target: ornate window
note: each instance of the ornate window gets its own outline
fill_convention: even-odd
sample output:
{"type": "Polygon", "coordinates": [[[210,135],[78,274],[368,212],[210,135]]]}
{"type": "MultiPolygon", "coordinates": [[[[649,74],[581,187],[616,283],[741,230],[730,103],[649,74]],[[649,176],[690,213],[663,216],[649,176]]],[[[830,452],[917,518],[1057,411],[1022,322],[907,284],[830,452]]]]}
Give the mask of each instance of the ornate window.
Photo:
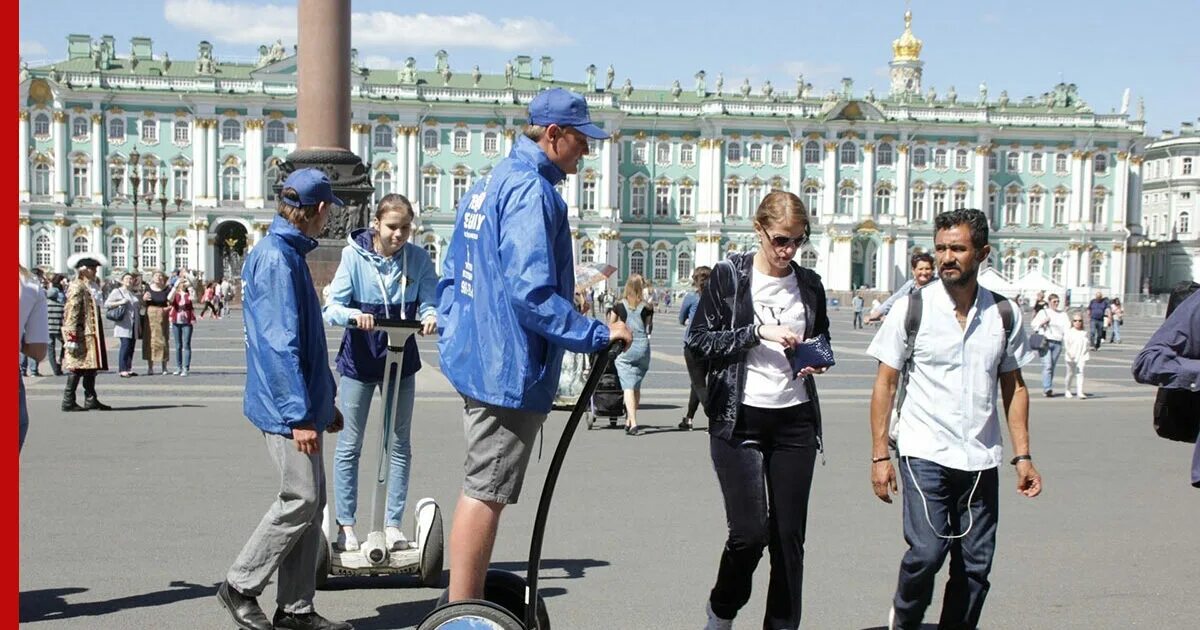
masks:
{"type": "Polygon", "coordinates": [[[1103,187],[1096,187],[1093,192],[1091,203],[1090,222],[1094,225],[1102,223],[1104,218],[1105,204],[1107,192],[1103,187]]]}
{"type": "Polygon", "coordinates": [[[988,168],[989,172],[994,173],[998,171],[998,154],[994,151],[988,152],[988,168]]]}
{"type": "Polygon", "coordinates": [[[934,150],[933,157],[933,165],[935,169],[944,169],[948,168],[948,153],[946,148],[938,148],[934,150]]]}
{"type": "Polygon", "coordinates": [[[39,234],[35,239],[34,246],[34,265],[37,267],[50,267],[53,263],[53,243],[49,234],[44,232],[39,234]]]}
{"type": "Polygon", "coordinates": [[[154,119],[146,119],[141,121],[141,142],[149,144],[156,144],[158,141],[158,121],[154,119]]]}
{"type": "Polygon", "coordinates": [[[275,192],[275,185],[280,175],[279,165],[280,161],[275,158],[271,158],[267,163],[262,182],[263,188],[263,197],[265,201],[274,202],[277,200],[275,192]]]}
{"type": "Polygon", "coordinates": [[[1029,257],[1026,260],[1026,275],[1040,273],[1040,259],[1035,253],[1031,253],[1029,257]]]}
{"type": "Polygon", "coordinates": [[[729,217],[740,216],[740,210],[741,206],[740,199],[740,185],[736,178],[732,178],[726,182],[725,189],[725,216],[729,217]]]}
{"type": "Polygon", "coordinates": [[[1189,213],[1185,211],[1180,213],[1177,218],[1177,233],[1182,234],[1186,234],[1190,233],[1190,218],[1189,213]]]}
{"type": "Polygon", "coordinates": [[[679,282],[685,282],[689,281],[693,271],[693,264],[691,252],[686,251],[682,251],[677,254],[676,271],[677,269],[676,277],[679,282]]]}
{"type": "Polygon", "coordinates": [[[818,255],[813,249],[804,249],[800,255],[800,266],[811,269],[815,269],[818,263],[818,255]]]}
{"type": "Polygon", "coordinates": [[[876,152],[876,162],[878,166],[893,166],[894,162],[894,155],[892,145],[886,142],[883,142],[878,145],[876,152]]]}
{"type": "Polygon", "coordinates": [[[1016,151],[1009,151],[1006,155],[1006,171],[1012,173],[1016,173],[1020,171],[1020,154],[1016,151]]]}
{"type": "Polygon", "coordinates": [[[124,142],[126,135],[126,128],[125,119],[119,116],[115,116],[109,119],[108,128],[108,139],[111,141],[124,142]]]}
{"type": "Polygon", "coordinates": [[[637,217],[644,217],[646,213],[647,186],[644,179],[639,177],[633,179],[630,189],[630,211],[632,216],[637,217]]]}
{"type": "Polygon", "coordinates": [[[935,188],[932,193],[932,216],[936,217],[946,211],[946,200],[947,194],[945,188],[935,188]]]}
{"type": "Polygon", "coordinates": [[[33,170],[33,181],[31,194],[34,196],[46,196],[50,195],[51,171],[51,166],[43,162],[34,165],[33,170]]]}
{"type": "Polygon", "coordinates": [[[185,164],[177,164],[174,168],[173,176],[174,190],[174,196],[185,201],[190,201],[190,167],[185,164]]]}
{"type": "Polygon", "coordinates": [[[748,190],[748,207],[750,212],[754,213],[759,206],[764,195],[764,189],[763,184],[757,177],[749,183],[748,190]]]}
{"type": "Polygon", "coordinates": [[[655,145],[656,163],[659,165],[669,165],[671,160],[671,143],[664,141],[660,141],[655,145]]]}
{"type": "Polygon", "coordinates": [[[839,191],[839,202],[837,208],[837,213],[844,215],[852,214],[855,206],[855,200],[856,192],[853,186],[849,184],[844,184],[839,191]]]}
{"type": "Polygon", "coordinates": [[[384,165],[377,166],[374,181],[374,186],[375,190],[374,195],[377,203],[384,197],[392,192],[393,177],[390,169],[390,165],[382,164],[384,165]]]}
{"type": "Polygon", "coordinates": [[[50,116],[44,113],[35,114],[33,121],[33,134],[37,137],[46,137],[50,135],[50,116]]]}
{"type": "Polygon", "coordinates": [[[804,186],[804,201],[811,218],[819,214],[819,208],[820,194],[818,185],[811,183],[804,186]]]}
{"type": "Polygon", "coordinates": [[[1020,189],[1015,188],[1010,188],[1006,190],[1004,200],[1004,225],[1014,225],[1018,223],[1019,215],[1020,189]]]}
{"type": "Polygon", "coordinates": [[[693,210],[694,188],[689,184],[684,184],[679,187],[678,202],[678,214],[680,218],[690,218],[693,214],[693,210]]]}
{"type": "Polygon", "coordinates": [[[437,243],[431,240],[424,243],[423,248],[433,263],[436,270],[438,264],[438,257],[439,249],[437,243]]]}
{"type": "Polygon", "coordinates": [[[968,150],[960,148],[955,151],[955,169],[964,171],[969,169],[969,165],[968,150]]]}
{"type": "Polygon", "coordinates": [[[647,143],[643,141],[640,141],[632,143],[632,160],[634,164],[645,164],[647,160],[647,143]]]}
{"type": "Polygon", "coordinates": [[[175,269],[191,268],[190,257],[190,245],[188,239],[184,237],[177,237],[173,243],[173,261],[175,269]]]}
{"type": "Polygon", "coordinates": [[[893,192],[890,186],[881,186],[877,188],[875,198],[875,214],[880,215],[886,215],[891,213],[891,209],[893,192]]]}
{"type": "Polygon", "coordinates": [[[173,141],[177,144],[186,144],[190,143],[191,128],[190,123],[186,120],[176,120],[173,124],[173,141]]]}
{"type": "Polygon", "coordinates": [[[140,259],[139,264],[142,269],[157,269],[159,266],[159,243],[156,236],[146,236],[141,240],[140,259]]]}
{"type": "Polygon", "coordinates": [[[726,151],[727,161],[730,163],[740,163],[742,158],[742,145],[738,142],[729,142],[726,146],[726,151]]]}
{"type": "Polygon", "coordinates": [[[911,220],[915,222],[926,221],[927,219],[925,208],[925,190],[923,186],[915,186],[912,191],[911,195],[910,208],[911,220]]]}
{"type": "Polygon", "coordinates": [[[1067,192],[1063,191],[1056,191],[1053,198],[1052,215],[1052,223],[1056,226],[1066,225],[1067,192]]]}
{"type": "Polygon", "coordinates": [[[923,147],[915,147],[912,152],[912,165],[914,169],[923,169],[927,167],[927,150],[923,147]]]}
{"type": "Polygon", "coordinates": [[[1108,156],[1104,153],[1097,153],[1093,159],[1093,166],[1095,174],[1103,174],[1107,172],[1108,166],[1108,156]]]}
{"type": "Polygon", "coordinates": [[[376,149],[392,149],[394,146],[394,135],[392,127],[386,124],[379,124],[374,127],[373,134],[373,144],[376,149]]]}
{"type": "Polygon", "coordinates": [[[1030,170],[1034,173],[1040,173],[1044,172],[1044,155],[1040,152],[1031,153],[1030,160],[1030,170]]]}
{"type": "Polygon", "coordinates": [[[72,167],[72,187],[71,196],[76,199],[89,197],[90,193],[89,184],[89,169],[86,161],[82,160],[76,162],[72,167]]]}
{"type": "Polygon", "coordinates": [[[695,145],[688,143],[680,144],[680,162],[685,165],[691,165],[695,163],[695,145]]]}
{"type": "Polygon", "coordinates": [[[499,134],[494,131],[489,131],[484,133],[483,138],[483,151],[485,155],[493,156],[499,154],[499,134]]]}
{"type": "Polygon", "coordinates": [[[232,119],[226,119],[221,126],[221,142],[236,144],[242,142],[242,126],[239,121],[232,119]]]}
{"type": "Polygon", "coordinates": [[[849,141],[846,141],[842,143],[840,151],[840,162],[844,165],[853,165],[857,164],[858,153],[857,148],[853,142],[849,141]]]}
{"type": "Polygon", "coordinates": [[[222,170],[221,183],[221,194],[220,199],[223,201],[242,201],[242,193],[241,189],[242,179],[240,169],[236,166],[229,165],[222,170]]]}
{"type": "Polygon", "coordinates": [[[127,255],[127,242],[124,236],[117,235],[112,237],[109,243],[109,256],[112,269],[117,270],[126,268],[128,266],[127,255]]]}
{"type": "Polygon", "coordinates": [[[595,260],[595,246],[592,241],[588,240],[581,245],[580,252],[580,264],[592,264],[595,260]]]}
{"type": "Polygon", "coordinates": [[[763,161],[763,144],[755,142],[750,144],[749,143],[748,152],[749,161],[754,164],[761,164],[763,161]]]}
{"type": "Polygon", "coordinates": [[[465,154],[469,152],[469,134],[467,130],[463,129],[456,129],[453,134],[453,152],[457,154],[465,154]]]}
{"type": "Polygon", "coordinates": [[[468,176],[464,173],[455,173],[452,178],[452,207],[457,209],[462,198],[466,196],[469,184],[468,176]]]}
{"type": "Polygon", "coordinates": [[[786,152],[783,144],[779,143],[771,144],[770,155],[770,163],[775,166],[780,166],[784,165],[786,152]]]}
{"type": "Polygon", "coordinates": [[[593,179],[585,179],[581,185],[581,193],[580,210],[586,212],[591,212],[597,210],[597,205],[596,201],[597,195],[597,182],[593,179]]]}
{"type": "Polygon", "coordinates": [[[630,255],[630,262],[629,271],[630,275],[636,274],[645,276],[645,253],[640,250],[633,250],[630,255]]]}
{"type": "Polygon", "coordinates": [[[439,202],[439,174],[435,172],[425,172],[422,177],[422,190],[421,207],[428,209],[437,209],[439,202]]]}
{"type": "Polygon", "coordinates": [[[658,183],[655,187],[655,216],[660,218],[669,216],[670,206],[670,185],[666,183],[658,183]]]}
{"type": "Polygon", "coordinates": [[[1068,161],[1066,153],[1057,153],[1055,157],[1055,164],[1054,169],[1056,174],[1060,175],[1064,175],[1068,173],[1068,161]]]}
{"type": "Polygon", "coordinates": [[[1187,176],[1192,174],[1193,170],[1193,159],[1190,157],[1182,157],[1182,166],[1181,175],[1187,176]]]}
{"type": "Polygon", "coordinates": [[[669,280],[669,254],[665,251],[660,250],[654,253],[654,259],[653,279],[656,284],[661,286],[669,280]]]}
{"type": "Polygon", "coordinates": [[[90,251],[90,239],[85,235],[80,235],[74,236],[72,243],[72,254],[82,253],[86,253],[90,251]]]}
{"type": "Polygon", "coordinates": [[[1016,257],[1008,256],[1003,259],[1002,274],[1011,281],[1015,279],[1016,269],[1016,257]]]}
{"type": "Polygon", "coordinates": [[[1030,224],[1037,225],[1044,223],[1043,208],[1043,193],[1039,190],[1035,190],[1030,193],[1029,200],[1029,220],[1030,224]]]}
{"type": "Polygon", "coordinates": [[[1054,258],[1051,263],[1051,281],[1057,285],[1063,285],[1064,277],[1064,270],[1065,264],[1063,258],[1054,258]]]}
{"type": "Polygon", "coordinates": [[[435,129],[426,129],[422,135],[422,147],[425,152],[437,152],[439,149],[440,143],[438,131],[435,129]]]}
{"type": "Polygon", "coordinates": [[[952,209],[962,209],[967,207],[967,192],[965,188],[956,186],[952,195],[952,209]]]}
{"type": "Polygon", "coordinates": [[[87,118],[82,116],[77,116],[72,119],[72,137],[76,139],[86,139],[90,132],[90,126],[87,118]]]}
{"type": "Polygon", "coordinates": [[[279,120],[271,120],[265,124],[265,143],[273,145],[277,145],[286,143],[286,124],[279,120]]]}
{"type": "Polygon", "coordinates": [[[814,140],[809,140],[804,146],[803,160],[805,164],[820,164],[822,151],[819,143],[814,140]]]}
{"type": "Polygon", "coordinates": [[[1094,287],[1101,286],[1102,282],[1103,260],[1102,256],[1097,256],[1090,261],[1089,268],[1089,286],[1094,287]]]}

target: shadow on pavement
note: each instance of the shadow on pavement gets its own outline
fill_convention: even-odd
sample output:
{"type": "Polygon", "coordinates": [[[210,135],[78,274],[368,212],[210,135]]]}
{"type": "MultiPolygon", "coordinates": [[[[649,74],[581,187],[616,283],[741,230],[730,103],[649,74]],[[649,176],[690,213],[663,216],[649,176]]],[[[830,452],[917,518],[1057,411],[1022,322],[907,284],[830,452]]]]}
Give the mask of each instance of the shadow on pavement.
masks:
{"type": "Polygon", "coordinates": [[[365,617],[346,620],[357,630],[391,630],[397,628],[406,628],[415,627],[436,606],[437,598],[386,605],[376,609],[377,615],[373,617],[365,617]]]}
{"type": "Polygon", "coordinates": [[[162,606],[193,599],[215,596],[219,582],[209,585],[193,584],[182,581],[172,581],[169,589],[117,598],[109,600],[70,604],[65,601],[66,596],[86,592],[90,589],[78,587],[47,589],[21,592],[19,602],[19,619],[21,623],[101,616],[132,609],[162,606]]]}
{"type": "Polygon", "coordinates": [[[164,405],[147,405],[126,407],[114,405],[111,411],[137,411],[186,408],[205,408],[207,405],[188,404],[164,405]]]}
{"type": "Polygon", "coordinates": [[[683,407],[677,404],[661,403],[641,403],[638,407],[639,410],[660,410],[679,409],[683,407]]]}
{"type": "MultiPolygon", "coordinates": [[[[549,580],[564,579],[576,579],[584,577],[587,569],[610,566],[608,561],[592,559],[543,559],[539,573],[539,583],[549,580]],[[562,575],[557,572],[562,570],[566,575],[562,575]]],[[[527,562],[498,562],[490,564],[490,568],[512,572],[524,575],[527,568],[527,562]]],[[[557,589],[539,589],[544,597],[557,589]]]]}

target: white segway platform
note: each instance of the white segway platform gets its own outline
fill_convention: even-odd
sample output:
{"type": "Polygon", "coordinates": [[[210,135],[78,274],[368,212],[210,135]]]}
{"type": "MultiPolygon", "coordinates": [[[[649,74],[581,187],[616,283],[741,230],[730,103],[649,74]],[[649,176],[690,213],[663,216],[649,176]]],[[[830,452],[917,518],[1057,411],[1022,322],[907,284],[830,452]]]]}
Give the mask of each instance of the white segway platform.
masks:
{"type": "Polygon", "coordinates": [[[384,531],[385,497],[389,474],[390,437],[398,403],[396,392],[399,385],[404,345],[421,326],[417,321],[376,319],[375,328],[387,335],[387,355],[381,405],[382,410],[378,443],[373,447],[377,456],[370,522],[370,531],[357,550],[340,550],[330,542],[337,538],[338,527],[330,505],[326,506],[323,517],[322,542],[319,551],[316,573],[317,587],[324,586],[329,576],[417,575],[422,585],[429,587],[440,587],[444,555],[444,535],[440,508],[432,498],[422,498],[412,511],[415,527],[407,549],[391,549],[387,548],[384,531]],[[385,404],[390,398],[392,405],[385,404]]]}

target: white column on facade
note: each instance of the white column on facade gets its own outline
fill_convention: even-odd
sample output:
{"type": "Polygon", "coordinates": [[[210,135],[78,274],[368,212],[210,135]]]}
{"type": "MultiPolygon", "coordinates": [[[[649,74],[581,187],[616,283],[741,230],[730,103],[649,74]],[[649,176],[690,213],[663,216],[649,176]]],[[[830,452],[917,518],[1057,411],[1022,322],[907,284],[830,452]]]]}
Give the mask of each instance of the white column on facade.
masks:
{"type": "Polygon", "coordinates": [[[1077,150],[1072,152],[1071,165],[1072,188],[1071,193],[1070,215],[1069,219],[1072,229],[1078,229],[1085,217],[1084,208],[1088,197],[1083,176],[1084,168],[1084,152],[1077,150]]]}
{"type": "Polygon", "coordinates": [[[896,148],[896,197],[894,208],[895,215],[901,219],[897,222],[902,225],[906,223],[906,219],[909,213],[910,197],[911,199],[910,188],[909,149],[907,144],[897,143],[896,148]]]}
{"type": "Polygon", "coordinates": [[[1121,243],[1114,243],[1109,261],[1109,289],[1106,293],[1116,293],[1118,296],[1126,291],[1126,266],[1125,245],[1121,243]]]}
{"type": "Polygon", "coordinates": [[[894,280],[895,270],[895,258],[894,247],[895,237],[891,236],[884,236],[877,248],[877,289],[890,291],[895,289],[897,284],[894,280]]]}
{"type": "Polygon", "coordinates": [[[836,214],[837,192],[837,142],[830,140],[824,143],[825,151],[823,165],[823,172],[822,211],[825,216],[831,217],[836,214]]]}
{"type": "MultiPolygon", "coordinates": [[[[790,153],[788,182],[789,180],[789,190],[803,199],[804,198],[803,189],[802,171],[803,167],[803,152],[802,148],[804,142],[802,137],[796,137],[792,139],[790,153]]],[[[813,209],[808,209],[811,214],[813,209]]]]}
{"type": "Polygon", "coordinates": [[[30,167],[29,163],[30,131],[29,114],[28,110],[19,110],[19,139],[18,178],[19,202],[28,202],[31,196],[29,175],[30,167]]]}
{"type": "Polygon", "coordinates": [[[54,267],[56,271],[61,272],[65,271],[68,265],[67,260],[70,254],[70,239],[68,231],[69,220],[64,216],[60,215],[54,217],[53,242],[53,247],[55,264],[54,267]]]}
{"type": "MultiPolygon", "coordinates": [[[[712,140],[702,136],[697,142],[698,148],[698,172],[696,207],[697,224],[712,220],[712,211],[714,207],[711,170],[712,156],[712,140]]],[[[704,264],[699,262],[700,252],[707,244],[698,240],[697,251],[697,265],[704,264]]]]}
{"type": "Polygon", "coordinates": [[[502,151],[501,153],[502,157],[507,157],[511,151],[515,138],[515,134],[519,132],[519,127],[510,127],[505,129],[502,135],[502,151]]]}
{"type": "Polygon", "coordinates": [[[614,192],[615,182],[619,179],[615,176],[618,171],[612,157],[616,153],[613,149],[613,143],[618,140],[611,138],[600,141],[600,151],[601,173],[598,195],[598,206],[601,216],[611,216],[612,201],[615,197],[614,192]]]}
{"type": "Polygon", "coordinates": [[[192,146],[192,157],[191,188],[190,192],[192,197],[189,201],[196,206],[206,205],[202,202],[207,198],[207,135],[206,131],[207,123],[204,119],[193,119],[191,132],[192,146]]]}
{"type": "Polygon", "coordinates": [[[365,158],[363,150],[363,133],[362,129],[364,125],[360,123],[352,123],[350,126],[350,136],[349,149],[355,154],[365,163],[369,164],[365,158]]]}
{"type": "Polygon", "coordinates": [[[104,203],[104,192],[105,171],[103,157],[104,128],[103,121],[104,117],[102,113],[92,113],[91,118],[91,155],[89,191],[92,203],[99,205],[104,203]]]}
{"type": "Polygon", "coordinates": [[[54,172],[52,192],[54,203],[65,203],[67,199],[68,167],[69,162],[67,158],[67,113],[62,111],[54,111],[52,119],[52,123],[54,154],[54,172]]]}
{"type": "Polygon", "coordinates": [[[208,119],[205,132],[207,136],[205,158],[206,168],[206,204],[210,207],[216,207],[219,194],[218,182],[219,168],[218,119],[208,119]]]}
{"type": "Polygon", "coordinates": [[[107,249],[103,242],[103,220],[98,209],[92,219],[89,231],[89,241],[93,252],[103,252],[107,249]]]}
{"type": "Polygon", "coordinates": [[[1099,221],[1095,225],[1091,225],[1091,210],[1094,182],[1093,162],[1091,152],[1084,152],[1081,165],[1083,172],[1083,178],[1081,212],[1081,221],[1088,222],[1091,230],[1102,230],[1106,229],[1104,222],[1104,216],[1099,217],[1099,221]]]}
{"type": "Polygon", "coordinates": [[[1126,226],[1128,222],[1128,210],[1130,199],[1129,176],[1130,167],[1128,153],[1121,151],[1116,154],[1113,198],[1112,209],[1112,229],[1118,230],[1126,226]]]}
{"type": "Polygon", "coordinates": [[[419,176],[420,166],[418,149],[421,143],[420,132],[420,128],[414,126],[409,129],[408,156],[406,167],[406,175],[408,183],[408,189],[412,198],[416,198],[420,196],[420,181],[419,176]]]}
{"type": "Polygon", "coordinates": [[[852,267],[851,236],[847,234],[840,234],[833,237],[833,246],[830,260],[829,273],[824,277],[829,279],[833,291],[846,291],[855,289],[851,285],[851,271],[852,267]]]}
{"type": "Polygon", "coordinates": [[[398,126],[396,130],[396,167],[394,177],[394,182],[395,192],[403,195],[411,200],[413,196],[412,192],[408,189],[408,148],[410,140],[410,135],[405,126],[398,126]]]}
{"type": "Polygon", "coordinates": [[[264,140],[263,133],[264,121],[259,119],[250,119],[245,122],[246,135],[244,141],[246,174],[243,198],[247,208],[263,208],[265,203],[264,196],[263,172],[264,140]]]}
{"type": "Polygon", "coordinates": [[[862,146],[863,153],[862,172],[862,178],[861,182],[862,188],[859,210],[858,221],[874,215],[875,164],[875,143],[866,141],[862,146]]]}
{"type": "Polygon", "coordinates": [[[32,262],[31,239],[31,219],[27,216],[19,216],[19,240],[18,244],[20,264],[29,269],[33,267],[32,262]]]}
{"type": "MultiPolygon", "coordinates": [[[[988,190],[988,170],[987,166],[988,158],[991,149],[987,142],[975,147],[973,165],[974,170],[973,199],[973,207],[984,211],[986,216],[991,210],[986,205],[988,190]]],[[[1046,201],[1043,200],[1043,207],[1046,201]]]]}
{"type": "Polygon", "coordinates": [[[563,184],[563,197],[568,207],[568,216],[573,217],[578,217],[580,213],[578,201],[579,197],[578,190],[580,180],[577,174],[567,174],[563,184]]]}

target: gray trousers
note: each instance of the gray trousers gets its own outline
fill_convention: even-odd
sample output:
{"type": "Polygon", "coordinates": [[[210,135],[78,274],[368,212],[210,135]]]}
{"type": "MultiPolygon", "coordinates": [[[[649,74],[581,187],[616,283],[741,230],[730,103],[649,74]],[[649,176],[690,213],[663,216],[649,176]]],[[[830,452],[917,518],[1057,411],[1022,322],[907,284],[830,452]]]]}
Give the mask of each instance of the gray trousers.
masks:
{"type": "Polygon", "coordinates": [[[277,496],[228,572],[226,581],[246,596],[259,596],[274,573],[278,570],[276,603],[284,612],[301,614],[312,612],[315,589],[315,574],[326,495],[322,451],[310,456],[299,452],[291,438],[274,434],[265,434],[268,453],[281,474],[280,488],[277,496]]]}

